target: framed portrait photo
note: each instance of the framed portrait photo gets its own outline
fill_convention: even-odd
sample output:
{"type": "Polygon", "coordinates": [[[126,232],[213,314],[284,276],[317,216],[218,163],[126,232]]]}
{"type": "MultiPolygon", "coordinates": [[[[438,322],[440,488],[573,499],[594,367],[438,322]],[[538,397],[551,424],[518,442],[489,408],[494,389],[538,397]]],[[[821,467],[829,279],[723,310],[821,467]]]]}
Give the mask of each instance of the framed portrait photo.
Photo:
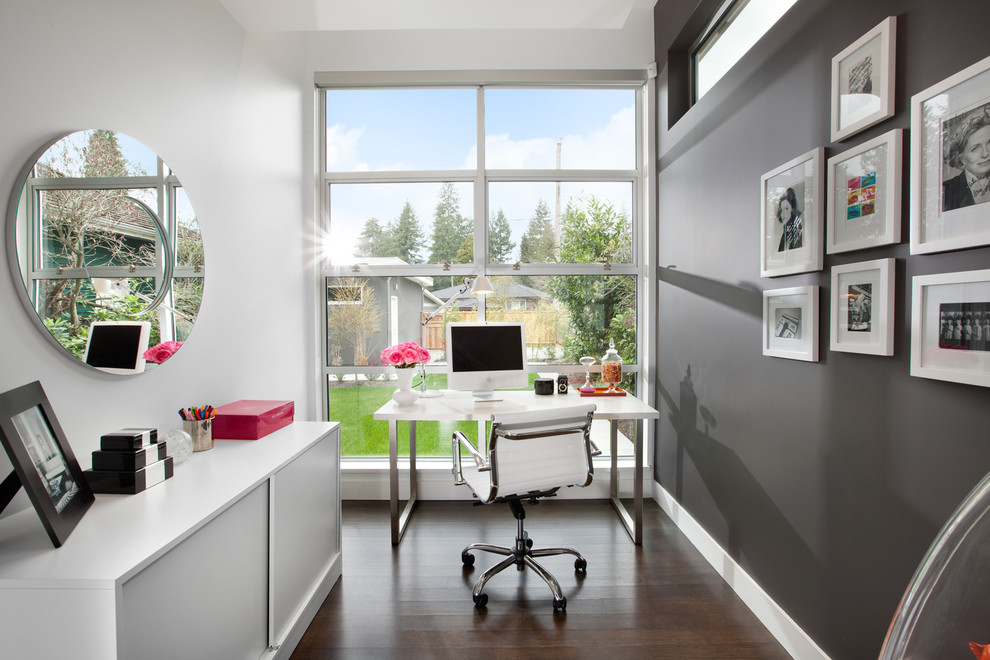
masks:
{"type": "Polygon", "coordinates": [[[833,58],[831,72],[831,141],[837,142],[894,115],[894,80],[896,41],[896,16],[887,18],[833,58]]]}
{"type": "Polygon", "coordinates": [[[830,314],[830,350],[837,351],[887,356],[893,355],[894,282],[895,262],[893,257],[832,267],[831,271],[830,314]]]}
{"type": "Polygon", "coordinates": [[[821,270],[823,266],[822,237],[824,226],[822,217],[824,205],[822,190],[824,148],[818,147],[794,159],[763,175],[761,179],[761,276],[770,277],[821,270]]]}
{"type": "Polygon", "coordinates": [[[912,254],[938,252],[990,244],[990,57],[979,62],[911,98],[910,250],[912,254]]]}
{"type": "Polygon", "coordinates": [[[16,478],[25,489],[55,548],[61,546],[95,499],[40,383],[36,381],[0,395],[0,438],[14,469],[4,486],[9,498],[3,502],[5,506],[16,491],[5,488],[16,478]]]}
{"type": "Polygon", "coordinates": [[[818,321],[819,287],[814,285],[769,290],[763,291],[763,355],[813,362],[818,362],[818,321]]]}
{"type": "Polygon", "coordinates": [[[903,135],[902,129],[896,129],[828,159],[826,181],[827,196],[826,252],[830,254],[896,243],[900,241],[902,178],[901,170],[903,135]]]}
{"type": "Polygon", "coordinates": [[[912,283],[912,324],[911,375],[968,384],[990,387],[990,269],[913,277],[912,283]]]}

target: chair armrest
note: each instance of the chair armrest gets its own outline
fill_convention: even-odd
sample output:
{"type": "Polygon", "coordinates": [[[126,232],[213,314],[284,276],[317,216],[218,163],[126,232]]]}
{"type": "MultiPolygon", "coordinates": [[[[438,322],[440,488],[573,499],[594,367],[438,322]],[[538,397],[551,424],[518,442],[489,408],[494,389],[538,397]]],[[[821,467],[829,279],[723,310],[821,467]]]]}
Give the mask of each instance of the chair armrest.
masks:
{"type": "Polygon", "coordinates": [[[462,474],[461,467],[461,451],[462,447],[467,450],[473,459],[479,471],[489,471],[491,468],[483,456],[475,447],[463,432],[455,431],[452,436],[452,448],[453,466],[452,471],[456,485],[461,485],[465,484],[462,474]]]}
{"type": "Polygon", "coordinates": [[[598,447],[594,441],[589,438],[588,442],[592,450],[590,454],[591,457],[602,455],[602,450],[598,447]]]}

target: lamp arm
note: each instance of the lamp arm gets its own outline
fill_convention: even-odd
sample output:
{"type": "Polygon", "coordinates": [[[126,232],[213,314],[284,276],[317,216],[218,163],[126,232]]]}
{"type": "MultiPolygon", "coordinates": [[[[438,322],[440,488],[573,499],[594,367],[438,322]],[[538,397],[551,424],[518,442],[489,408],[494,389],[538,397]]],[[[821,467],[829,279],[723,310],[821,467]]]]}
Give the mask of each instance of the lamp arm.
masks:
{"type": "Polygon", "coordinates": [[[473,282],[468,278],[457,292],[435,310],[428,315],[426,317],[422,322],[422,326],[426,326],[432,319],[447,307],[455,302],[460,296],[471,288],[473,282]]]}

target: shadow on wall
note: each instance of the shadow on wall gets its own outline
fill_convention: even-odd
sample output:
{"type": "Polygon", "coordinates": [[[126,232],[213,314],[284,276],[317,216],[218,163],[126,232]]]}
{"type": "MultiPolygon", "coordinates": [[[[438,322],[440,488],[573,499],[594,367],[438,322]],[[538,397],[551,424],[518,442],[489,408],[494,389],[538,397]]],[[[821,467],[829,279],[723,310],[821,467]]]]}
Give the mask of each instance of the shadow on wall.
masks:
{"type": "Polygon", "coordinates": [[[700,296],[704,298],[727,306],[762,320],[762,291],[753,285],[733,285],[719,281],[679,271],[673,266],[659,268],[659,280],[700,296]]]}
{"type": "MultiPolygon", "coordinates": [[[[863,532],[862,543],[838,549],[834,537],[848,539],[849,535],[836,528],[847,524],[860,529],[859,521],[850,523],[850,518],[870,518],[882,511],[855,513],[855,502],[840,503],[852,497],[851,493],[829,500],[828,510],[821,512],[828,522],[824,550],[816,555],[733,449],[717,439],[718,419],[714,411],[698,402],[689,364],[678,388],[677,400],[661,382],[659,393],[672,412],[667,416],[677,436],[674,497],[683,504],[684,468],[686,459],[700,477],[722,520],[697,520],[707,530],[726,528],[727,538],[714,538],[733,559],[815,640],[846,636],[848,643],[844,648],[823,648],[830,657],[853,657],[869,645],[878,653],[896,605],[896,599],[887,606],[873,602],[874,620],[857,625],[847,619],[863,608],[849,607],[850,599],[877,600],[878,595],[862,592],[871,589],[869,575],[884,566],[884,552],[876,554],[872,538],[888,538],[887,561],[896,556],[901,542],[929,527],[921,520],[910,529],[875,529],[872,534],[863,532]],[[858,585],[840,575],[850,553],[859,555],[858,585]]],[[[898,519],[917,518],[902,503],[888,501],[882,508],[888,513],[896,507],[898,519]]],[[[887,585],[899,595],[908,584],[887,585]]]]}
{"type": "MultiPolygon", "coordinates": [[[[793,528],[787,519],[735,452],[713,437],[717,424],[717,416],[709,409],[698,404],[689,364],[679,387],[679,401],[675,401],[661,382],[660,394],[672,411],[669,420],[677,435],[675,498],[682,502],[684,456],[690,459],[722,517],[729,537],[715,539],[770,595],[784,609],[791,612],[795,604],[781,598],[794,590],[787,588],[797,578],[803,583],[802,592],[822,594],[826,588],[826,573],[823,565],[793,528]],[[700,415],[704,430],[697,428],[700,415]]],[[[824,617],[827,612],[821,611],[810,615],[824,617]]],[[[704,527],[712,529],[711,525],[699,520],[704,527]]]]}

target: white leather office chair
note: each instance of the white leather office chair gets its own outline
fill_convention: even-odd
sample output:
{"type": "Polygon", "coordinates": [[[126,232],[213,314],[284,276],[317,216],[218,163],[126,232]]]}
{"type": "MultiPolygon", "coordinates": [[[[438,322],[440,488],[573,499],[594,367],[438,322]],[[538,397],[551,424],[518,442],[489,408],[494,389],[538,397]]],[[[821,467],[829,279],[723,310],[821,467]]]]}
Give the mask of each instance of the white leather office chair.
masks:
{"type": "Polygon", "coordinates": [[[601,453],[590,439],[590,428],[595,405],[581,405],[545,411],[493,414],[488,454],[484,456],[462,432],[453,433],[453,474],[457,485],[468,485],[482,504],[507,502],[519,525],[514,547],[475,543],[468,545],[462,552],[462,561],[467,567],[474,564],[474,549],[507,557],[482,574],[473,588],[473,601],[478,608],[486,607],[488,596],[482,592],[486,584],[493,576],[514,564],[521,571],[528,567],[537,573],[552,590],[554,610],[564,610],[567,605],[558,581],[533,558],[570,553],[575,556],[575,571],[586,571],[587,561],[573,548],[535,548],[522,523],[525,517],[522,501],[554,495],[559,488],[569,486],[585,487],[592,482],[593,472],[591,457],[601,453]],[[472,460],[462,462],[462,451],[467,452],[472,460]]]}

